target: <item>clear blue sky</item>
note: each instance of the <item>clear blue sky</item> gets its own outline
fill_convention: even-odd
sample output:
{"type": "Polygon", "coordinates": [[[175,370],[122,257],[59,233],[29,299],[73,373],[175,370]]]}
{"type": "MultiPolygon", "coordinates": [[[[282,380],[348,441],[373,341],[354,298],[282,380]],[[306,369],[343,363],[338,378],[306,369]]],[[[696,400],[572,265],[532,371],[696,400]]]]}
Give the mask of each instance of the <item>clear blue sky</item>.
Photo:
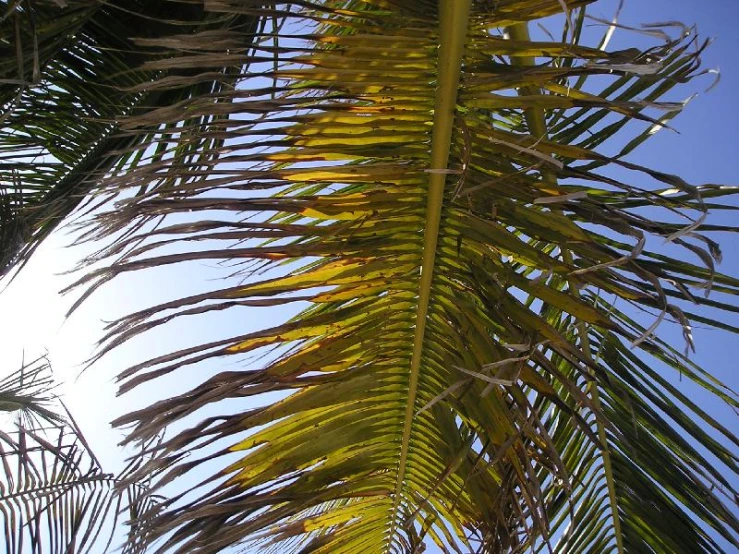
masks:
{"type": "MultiPolygon", "coordinates": [[[[739,88],[739,35],[736,31],[736,23],[739,19],[739,2],[732,0],[674,1],[667,0],[627,1],[622,16],[622,21],[627,24],[677,20],[689,25],[696,24],[700,36],[716,38],[703,57],[703,68],[720,68],[720,83],[705,95],[702,91],[712,83],[713,75],[707,75],[691,84],[699,94],[671,124],[681,133],[662,131],[641,146],[629,157],[631,161],[679,175],[692,184],[714,183],[739,185],[736,163],[739,158],[739,111],[736,93],[739,88]]],[[[694,330],[697,351],[695,359],[735,390],[739,388],[739,373],[735,359],[739,359],[739,338],[719,331],[698,328],[694,330]]],[[[739,242],[736,237],[716,234],[722,248],[724,260],[717,270],[734,276],[739,275],[739,242]]],[[[729,428],[738,429],[736,415],[727,408],[718,408],[715,413],[728,424],[729,428]]],[[[614,37],[613,48],[628,47],[628,34],[621,32],[614,37]]],[[[716,223],[739,224],[727,214],[717,215],[709,220],[716,223]]],[[[704,405],[711,401],[697,388],[696,393],[704,405]]],[[[680,344],[679,333],[674,333],[676,344],[680,344]]],[[[606,7],[618,3],[611,1],[602,3],[606,7]]],[[[711,402],[709,409],[717,406],[711,402]]]]}
{"type": "MultiPolygon", "coordinates": [[[[92,351],[95,339],[100,337],[101,319],[109,321],[134,309],[145,307],[156,301],[182,296],[214,286],[205,279],[217,279],[228,275],[229,269],[205,263],[192,265],[188,268],[170,267],[148,274],[125,276],[101,291],[65,324],[62,317],[72,298],[60,299],[56,292],[71,278],[54,274],[68,269],[85,252],[84,248],[62,250],[65,239],[57,233],[39,252],[22,274],[0,297],[0,348],[11,370],[19,364],[24,349],[30,359],[43,349],[48,349],[52,363],[59,376],[67,381],[65,389],[70,407],[106,467],[113,470],[120,465],[121,455],[114,445],[121,437],[121,431],[111,431],[107,424],[115,416],[160,397],[183,391],[203,379],[203,374],[182,372],[178,377],[120,399],[114,399],[115,389],[112,379],[116,373],[141,358],[183,345],[219,337],[236,329],[244,333],[284,319],[289,314],[274,310],[232,311],[207,320],[199,319],[197,329],[183,321],[155,331],[104,359],[75,382],[81,364],[92,351]]],[[[627,25],[674,20],[697,25],[700,36],[717,38],[704,57],[704,68],[717,67],[721,69],[721,83],[707,94],[700,94],[672,124],[681,134],[662,130],[630,157],[631,161],[680,175],[693,184],[712,183],[739,184],[736,166],[739,159],[739,114],[736,97],[739,86],[739,36],[736,27],[739,17],[739,0],[627,0],[620,20],[627,25]]],[[[696,329],[697,361],[735,389],[739,389],[739,379],[735,360],[739,359],[739,339],[721,332],[696,329]]],[[[719,269],[723,272],[739,276],[739,248],[737,239],[723,240],[719,237],[725,260],[719,269]]],[[[696,390],[696,398],[729,427],[737,429],[737,416],[696,390]]],[[[603,0],[591,8],[591,13],[610,19],[618,2],[614,0],[603,0]]],[[[612,49],[629,48],[634,36],[618,30],[611,45],[612,49]]],[[[690,86],[690,92],[703,90],[710,85],[712,77],[707,76],[690,86]]],[[[676,345],[681,340],[676,333],[676,345]]]]}

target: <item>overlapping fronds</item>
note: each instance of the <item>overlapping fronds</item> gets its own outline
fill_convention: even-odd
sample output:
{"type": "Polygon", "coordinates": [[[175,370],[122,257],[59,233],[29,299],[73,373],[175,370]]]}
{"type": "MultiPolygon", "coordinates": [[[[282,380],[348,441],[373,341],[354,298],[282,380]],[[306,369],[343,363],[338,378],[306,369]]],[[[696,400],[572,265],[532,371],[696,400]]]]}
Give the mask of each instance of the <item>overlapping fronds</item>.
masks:
{"type": "Polygon", "coordinates": [[[55,398],[52,392],[55,384],[50,371],[48,361],[45,357],[40,357],[30,362],[21,364],[20,368],[0,380],[0,412],[12,413],[27,427],[36,427],[50,423],[61,423],[61,418],[51,407],[55,398]]]}
{"type": "MultiPolygon", "coordinates": [[[[130,147],[147,143],[147,135],[126,132],[120,125],[121,118],[133,115],[144,118],[161,110],[177,110],[179,101],[230,87],[246,60],[244,53],[250,43],[257,20],[249,15],[207,13],[201,2],[126,0],[110,2],[99,0],[26,0],[8,2],[0,14],[0,170],[0,276],[23,262],[56,225],[80,204],[94,184],[94,176],[129,163],[130,147]],[[196,55],[231,48],[235,60],[204,73],[193,60],[196,55]],[[169,83],[167,87],[140,89],[155,79],[169,83]],[[160,62],[165,59],[170,67],[163,69],[160,62]]],[[[188,162],[211,158],[220,141],[215,137],[204,142],[193,136],[187,147],[181,146],[173,156],[188,162]]],[[[199,117],[180,112],[182,124],[198,125],[219,116],[213,113],[199,117]]]]}
{"type": "MultiPolygon", "coordinates": [[[[684,104],[659,100],[669,90],[697,75],[702,42],[680,26],[668,26],[650,49],[614,52],[578,43],[585,18],[585,0],[384,0],[263,3],[249,0],[211,0],[206,8],[222,14],[258,14],[272,22],[257,39],[254,57],[271,64],[236,87],[184,100],[176,112],[164,110],[125,122],[159,147],[157,156],[133,149],[139,163],[106,176],[103,191],[144,190],[98,216],[90,237],[116,235],[116,241],[100,255],[113,261],[82,280],[93,289],[122,273],[195,260],[224,260],[239,263],[239,282],[132,314],[109,325],[102,353],[169,320],[242,307],[272,307],[308,301],[308,309],[282,325],[188,347],[140,364],[121,374],[122,391],[180,372],[199,362],[272,350],[272,355],[205,380],[193,389],[118,420],[134,427],[129,439],[147,441],[175,422],[179,430],[162,442],[142,471],[165,471],[161,486],[240,454],[221,474],[155,508],[145,532],[164,551],[203,553],[254,540],[264,552],[419,552],[430,540],[448,552],[721,552],[723,544],[738,546],[736,509],[737,439],[673,383],[678,374],[735,408],[738,398],[659,335],[662,320],[678,322],[689,345],[691,322],[737,331],[714,313],[735,312],[739,280],[715,271],[721,252],[710,232],[735,232],[735,228],[704,225],[705,214],[721,210],[732,187],[688,184],[676,176],[632,164],[623,156],[680,112],[684,104]],[[532,41],[527,23],[561,12],[568,8],[562,41],[532,41]],[[220,163],[176,161],[176,153],[192,139],[219,141],[220,163]],[[226,399],[240,399],[243,411],[204,418],[198,412],[226,399]],[[181,120],[181,110],[201,119],[180,134],[165,130],[181,120]],[[286,396],[264,407],[251,407],[249,399],[278,390],[286,396]],[[597,152],[604,142],[617,157],[597,152]]],[[[231,54],[219,52],[201,59],[203,71],[224,66],[231,54]]],[[[166,89],[164,78],[146,86],[166,89]]]]}
{"type": "Polygon", "coordinates": [[[130,480],[130,476],[140,468],[141,460],[136,460],[118,476],[104,472],[77,425],[58,400],[49,393],[54,382],[47,362],[42,358],[24,366],[0,382],[0,410],[18,414],[17,422],[10,428],[0,429],[0,515],[5,551],[9,554],[66,554],[101,553],[123,544],[122,552],[132,554],[145,552],[145,545],[136,529],[142,514],[151,509],[158,497],[149,495],[146,480],[130,480]]]}

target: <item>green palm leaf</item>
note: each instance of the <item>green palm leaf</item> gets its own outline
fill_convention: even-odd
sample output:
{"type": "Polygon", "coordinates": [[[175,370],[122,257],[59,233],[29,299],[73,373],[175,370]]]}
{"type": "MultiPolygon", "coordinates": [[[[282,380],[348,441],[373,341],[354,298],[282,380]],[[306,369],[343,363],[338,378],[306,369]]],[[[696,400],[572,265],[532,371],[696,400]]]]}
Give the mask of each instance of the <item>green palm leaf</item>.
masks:
{"type": "MultiPolygon", "coordinates": [[[[254,57],[270,64],[233,89],[193,95],[172,112],[130,116],[124,126],[148,137],[145,144],[126,151],[138,164],[112,171],[102,183],[101,202],[143,185],[141,193],[120,197],[114,210],[98,214],[90,237],[117,236],[99,256],[116,259],[83,279],[90,291],[122,273],[195,260],[237,260],[244,282],[152,307],[113,322],[103,342],[101,354],[169,320],[237,307],[310,303],[300,315],[279,326],[189,347],[140,364],[121,374],[123,391],[213,358],[272,352],[270,361],[216,375],[187,392],[121,418],[117,423],[134,425],[129,441],[149,441],[175,422],[178,426],[140,471],[164,471],[161,487],[222,458],[220,474],[158,506],[142,532],[164,551],[215,552],[247,540],[277,552],[418,552],[428,540],[448,552],[722,552],[721,542],[739,547],[736,507],[737,439],[671,383],[665,372],[681,373],[736,409],[738,397],[654,333],[659,329],[636,310],[678,322],[689,345],[691,320],[734,329],[694,312],[704,306],[736,312],[737,279],[715,272],[719,246],[700,230],[706,209],[720,210],[732,187],[700,186],[593,150],[605,142],[626,154],[683,107],[658,98],[697,74],[701,43],[682,34],[649,50],[612,53],[578,44],[588,1],[418,1],[387,0],[296,2],[264,9],[259,3],[223,0],[208,3],[208,9],[225,14],[258,14],[270,22],[256,40],[254,57]],[[194,412],[226,399],[245,399],[279,391],[285,397],[262,407],[211,417],[183,428],[194,412]],[[528,36],[527,23],[559,12],[567,4],[569,31],[562,42],[534,42],[528,36]],[[218,141],[219,165],[179,160],[176,154],[193,140],[218,141]],[[663,252],[655,238],[699,258],[703,266],[663,252]],[[183,110],[203,119],[179,134],[166,131],[181,123],[183,110]],[[646,130],[628,138],[621,133],[625,122],[645,121],[646,130]],[[188,215],[162,226],[159,217],[188,215]],[[721,299],[703,297],[711,287],[721,299]]],[[[222,51],[200,59],[205,69],[223,67],[231,53],[222,51]]]]}

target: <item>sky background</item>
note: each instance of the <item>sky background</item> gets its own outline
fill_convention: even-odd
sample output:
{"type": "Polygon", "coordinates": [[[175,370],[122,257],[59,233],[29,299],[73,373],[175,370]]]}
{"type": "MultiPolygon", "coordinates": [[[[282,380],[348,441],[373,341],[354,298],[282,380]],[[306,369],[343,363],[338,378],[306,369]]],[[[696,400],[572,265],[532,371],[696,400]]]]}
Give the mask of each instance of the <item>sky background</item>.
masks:
{"type": "MultiPolygon", "coordinates": [[[[117,399],[114,375],[138,360],[178,347],[273,325],[291,314],[279,309],[233,310],[198,319],[196,327],[184,321],[165,326],[115,351],[80,375],[83,364],[94,351],[95,341],[101,337],[103,323],[142,307],[218,286],[213,280],[226,277],[232,270],[212,262],[200,262],[186,266],[174,266],[119,278],[100,290],[66,321],[65,313],[78,294],[61,296],[58,291],[75,279],[71,275],[58,275],[71,269],[80,258],[91,251],[92,247],[65,248],[71,239],[58,231],[43,245],[20,275],[0,295],[0,348],[3,371],[8,372],[18,368],[24,355],[27,361],[46,351],[57,376],[62,382],[61,393],[107,471],[117,471],[124,457],[115,445],[124,436],[121,430],[112,430],[108,423],[117,416],[157,399],[178,393],[205,379],[204,374],[229,369],[234,360],[213,361],[210,368],[195,367],[179,372],[176,379],[167,379],[117,399]]],[[[739,87],[739,33],[735,32],[739,16],[739,0],[627,0],[620,21],[627,25],[675,20],[696,25],[700,36],[716,38],[703,57],[703,68],[720,68],[721,83],[708,93],[702,93],[713,81],[713,75],[703,76],[677,94],[682,99],[696,91],[701,92],[672,124],[681,134],[662,130],[630,156],[628,160],[679,175],[692,184],[712,183],[739,184],[739,111],[736,106],[739,87]]],[[[735,390],[739,388],[739,339],[724,332],[699,329],[694,331],[697,349],[695,360],[735,390]]],[[[718,270],[739,276],[739,237],[718,236],[725,258],[718,270]]],[[[693,396],[731,429],[737,429],[737,416],[696,389],[693,396]]],[[[604,0],[591,7],[590,14],[610,19],[618,1],[604,0]]],[[[634,35],[617,30],[610,49],[628,48],[634,35]]],[[[684,380],[681,390],[692,390],[684,380]]],[[[681,347],[678,333],[674,344],[681,347]]],[[[723,223],[738,223],[724,218],[723,223]]]]}

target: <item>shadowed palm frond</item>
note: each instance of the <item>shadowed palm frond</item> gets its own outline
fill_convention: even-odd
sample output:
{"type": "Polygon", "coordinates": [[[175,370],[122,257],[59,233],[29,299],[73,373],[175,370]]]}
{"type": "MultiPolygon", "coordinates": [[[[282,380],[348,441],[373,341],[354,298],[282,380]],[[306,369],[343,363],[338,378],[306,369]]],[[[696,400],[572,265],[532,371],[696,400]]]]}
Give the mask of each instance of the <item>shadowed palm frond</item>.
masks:
{"type": "MultiPolygon", "coordinates": [[[[737,311],[738,279],[715,271],[721,254],[713,232],[737,232],[732,226],[703,225],[706,213],[732,209],[725,199],[735,187],[688,184],[677,176],[629,163],[626,155],[678,113],[685,103],[661,100],[665,94],[698,74],[702,42],[679,27],[667,26],[648,48],[615,52],[581,43],[585,0],[381,0],[266,3],[237,0],[211,0],[205,7],[217,15],[257,14],[269,21],[255,39],[255,65],[236,87],[188,96],[174,109],[131,115],[121,126],[146,139],[124,153],[136,166],[111,168],[98,193],[101,202],[117,198],[116,208],[96,213],[88,238],[117,237],[98,257],[110,262],[81,279],[89,293],[120,274],[200,259],[238,262],[239,282],[139,311],[110,324],[100,354],[173,319],[243,307],[258,309],[308,301],[308,309],[282,325],[187,347],[132,367],[121,375],[123,392],[216,358],[273,353],[202,381],[197,387],[119,419],[134,426],[129,441],[149,441],[174,423],[178,428],[156,447],[139,471],[160,474],[159,486],[181,482],[181,475],[221,465],[221,473],[155,507],[140,529],[162,551],[205,553],[254,542],[263,552],[419,552],[428,541],[447,552],[618,552],[721,553],[724,545],[739,546],[736,510],[737,438],[673,383],[676,375],[707,390],[716,400],[736,409],[738,397],[658,334],[660,321],[676,322],[689,345],[694,322],[736,332],[723,315],[737,311]],[[568,8],[563,41],[532,41],[527,24],[563,11],[568,8]],[[192,142],[214,145],[219,163],[178,157],[192,142]],[[198,419],[196,412],[233,398],[245,403],[242,411],[198,419]],[[278,391],[283,399],[252,408],[249,399],[278,391]],[[199,121],[182,125],[182,111],[199,121]]],[[[197,57],[204,73],[229,65],[230,51],[197,57]]],[[[171,81],[165,75],[139,87],[143,91],[165,89],[171,81]]],[[[162,70],[178,63],[162,59],[162,70]]]]}
{"type": "Polygon", "coordinates": [[[148,479],[131,479],[131,474],[140,469],[141,460],[134,461],[119,476],[104,472],[79,428],[59,400],[49,395],[53,381],[48,363],[43,358],[23,367],[0,383],[0,410],[19,413],[17,423],[0,431],[0,519],[6,552],[10,554],[63,554],[104,553],[123,542],[123,553],[136,554],[145,552],[145,547],[136,528],[142,516],[156,504],[158,497],[148,495],[148,479]]]}
{"type": "MultiPolygon", "coordinates": [[[[0,145],[0,276],[23,264],[46,236],[83,201],[98,179],[112,169],[137,164],[136,158],[126,153],[134,145],[146,144],[148,134],[131,133],[120,125],[122,118],[134,115],[144,120],[161,111],[177,112],[181,117],[183,137],[191,134],[186,129],[220,117],[216,114],[186,114],[178,109],[179,101],[230,88],[245,63],[257,19],[249,14],[217,14],[204,10],[201,2],[123,0],[115,2],[95,0],[35,1],[9,2],[0,15],[0,118],[3,130],[0,145]],[[205,72],[194,59],[229,49],[233,60],[205,72]],[[160,80],[157,88],[146,86],[154,79],[160,80]]],[[[175,158],[187,163],[211,160],[220,142],[216,137],[203,142],[193,136],[189,146],[178,148],[175,158]]]]}
{"type": "Polygon", "coordinates": [[[45,424],[56,424],[61,423],[62,419],[57,412],[50,408],[56,398],[52,392],[55,385],[48,362],[47,357],[40,357],[28,363],[22,363],[19,369],[0,380],[0,412],[14,413],[21,422],[23,426],[28,428],[39,427],[45,424]]]}

